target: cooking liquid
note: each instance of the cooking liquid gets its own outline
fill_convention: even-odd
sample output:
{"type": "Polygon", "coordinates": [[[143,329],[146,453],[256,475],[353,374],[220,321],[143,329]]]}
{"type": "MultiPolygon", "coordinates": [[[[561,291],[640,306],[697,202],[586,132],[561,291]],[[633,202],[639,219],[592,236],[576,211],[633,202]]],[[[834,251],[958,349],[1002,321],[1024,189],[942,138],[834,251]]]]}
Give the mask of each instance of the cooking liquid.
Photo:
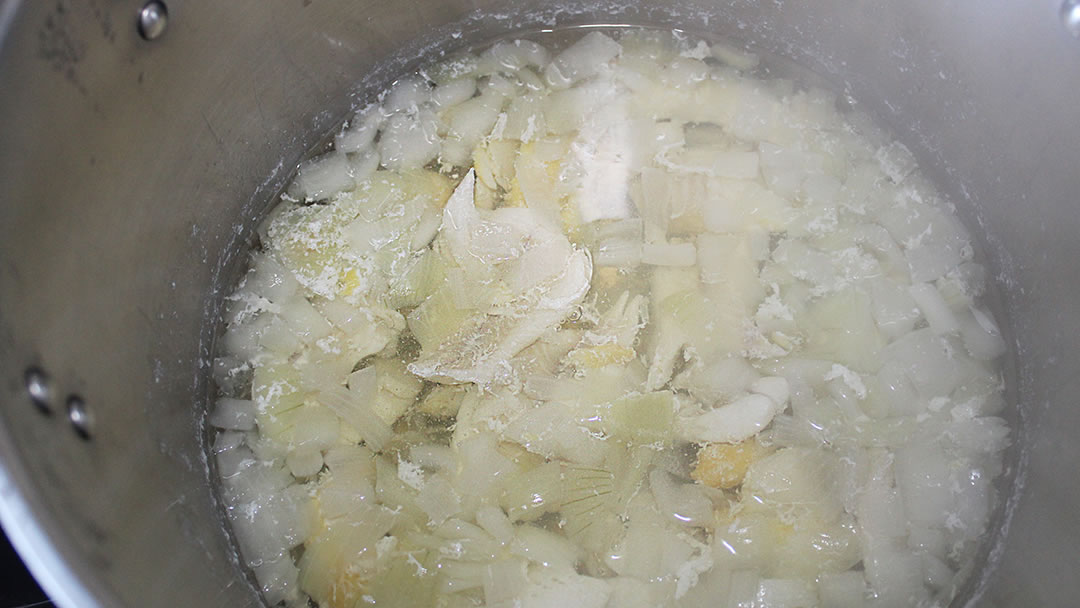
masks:
{"type": "Polygon", "coordinates": [[[654,30],[631,28],[531,36],[464,53],[404,78],[342,128],[332,150],[308,161],[263,226],[250,269],[229,301],[217,373],[222,395],[209,421],[222,429],[213,448],[239,549],[271,604],[335,606],[884,606],[947,605],[971,574],[990,515],[1008,433],[998,365],[1005,346],[982,302],[987,277],[950,205],[919,173],[911,153],[819,87],[804,88],[735,46],[654,30]]]}

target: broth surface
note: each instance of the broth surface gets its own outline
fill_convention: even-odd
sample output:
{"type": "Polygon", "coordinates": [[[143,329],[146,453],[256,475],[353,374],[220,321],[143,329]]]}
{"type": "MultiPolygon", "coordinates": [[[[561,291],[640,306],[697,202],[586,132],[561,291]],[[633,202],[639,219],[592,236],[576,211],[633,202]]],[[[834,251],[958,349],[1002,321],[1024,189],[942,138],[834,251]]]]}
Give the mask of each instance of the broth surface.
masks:
{"type": "Polygon", "coordinates": [[[988,280],[950,203],[919,173],[913,154],[861,115],[840,110],[832,92],[772,76],[755,55],[723,43],[641,28],[497,42],[405,76],[343,127],[330,151],[306,162],[262,228],[248,271],[229,301],[215,374],[221,394],[208,422],[220,429],[213,449],[239,550],[271,605],[627,608],[665,606],[945,606],[971,574],[991,512],[1009,433],[999,364],[1006,347],[982,300],[988,280]]]}

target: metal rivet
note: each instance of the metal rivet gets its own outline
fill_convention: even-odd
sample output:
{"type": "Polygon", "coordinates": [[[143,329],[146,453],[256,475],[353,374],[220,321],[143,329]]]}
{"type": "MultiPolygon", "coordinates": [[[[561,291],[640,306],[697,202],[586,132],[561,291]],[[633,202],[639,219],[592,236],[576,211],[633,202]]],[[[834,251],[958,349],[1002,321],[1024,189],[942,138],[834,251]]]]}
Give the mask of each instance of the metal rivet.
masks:
{"type": "Polygon", "coordinates": [[[32,403],[40,410],[44,413],[51,413],[52,406],[51,399],[51,391],[48,377],[40,368],[32,367],[25,372],[25,383],[27,392],[32,403]]]}
{"type": "Polygon", "coordinates": [[[68,412],[68,417],[76,434],[82,439],[87,440],[90,438],[90,415],[85,403],[82,398],[73,395],[68,398],[67,404],[68,412]]]}
{"type": "Polygon", "coordinates": [[[168,12],[164,3],[159,0],[152,0],[145,4],[139,12],[138,19],[138,29],[141,36],[147,40],[154,40],[160,37],[164,33],[168,19],[168,12]]]}
{"type": "Polygon", "coordinates": [[[1061,19],[1067,31],[1076,38],[1080,38],[1080,0],[1066,0],[1062,6],[1061,11],[1061,19]]]}

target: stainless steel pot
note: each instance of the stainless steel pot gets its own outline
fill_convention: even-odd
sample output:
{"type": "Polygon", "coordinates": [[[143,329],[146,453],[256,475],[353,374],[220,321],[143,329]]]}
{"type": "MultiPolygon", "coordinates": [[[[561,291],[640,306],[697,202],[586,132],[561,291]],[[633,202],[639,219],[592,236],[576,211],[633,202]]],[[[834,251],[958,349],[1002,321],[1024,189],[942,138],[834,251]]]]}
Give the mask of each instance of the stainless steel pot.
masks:
{"type": "Polygon", "coordinates": [[[1080,97],[1080,43],[1064,28],[1058,1],[818,0],[814,2],[731,0],[592,1],[416,0],[170,1],[166,26],[146,12],[137,26],[142,0],[7,1],[0,3],[0,444],[0,520],[37,577],[61,607],[259,606],[260,600],[235,560],[208,482],[203,420],[215,315],[256,219],[307,149],[346,115],[350,104],[424,56],[499,32],[587,23],[646,23],[727,35],[808,66],[840,87],[893,128],[958,204],[998,279],[1003,317],[1016,350],[1008,381],[1018,413],[1017,443],[987,566],[971,590],[970,601],[981,606],[1065,606],[1080,595],[1074,570],[1080,545],[1077,410],[1080,276],[1079,123],[1073,106],[1080,97]]]}

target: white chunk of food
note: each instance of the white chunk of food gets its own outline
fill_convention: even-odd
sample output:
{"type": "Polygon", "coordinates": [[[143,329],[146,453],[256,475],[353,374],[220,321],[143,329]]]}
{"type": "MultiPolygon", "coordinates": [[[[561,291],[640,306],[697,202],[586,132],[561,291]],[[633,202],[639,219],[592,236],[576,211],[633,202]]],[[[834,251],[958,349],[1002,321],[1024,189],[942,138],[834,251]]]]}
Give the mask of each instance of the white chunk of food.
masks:
{"type": "Polygon", "coordinates": [[[592,273],[592,262],[587,252],[575,249],[561,232],[550,228],[538,217],[481,212],[474,205],[475,172],[470,170],[445,205],[442,233],[455,260],[462,266],[493,279],[503,267],[517,271],[504,282],[511,290],[504,304],[494,304],[473,313],[462,325],[461,329],[409,365],[409,370],[422,377],[444,383],[473,382],[480,385],[490,384],[501,371],[507,371],[509,359],[563,321],[588,292],[592,273]],[[513,234],[520,245],[516,248],[494,250],[490,249],[491,236],[513,234]]]}

